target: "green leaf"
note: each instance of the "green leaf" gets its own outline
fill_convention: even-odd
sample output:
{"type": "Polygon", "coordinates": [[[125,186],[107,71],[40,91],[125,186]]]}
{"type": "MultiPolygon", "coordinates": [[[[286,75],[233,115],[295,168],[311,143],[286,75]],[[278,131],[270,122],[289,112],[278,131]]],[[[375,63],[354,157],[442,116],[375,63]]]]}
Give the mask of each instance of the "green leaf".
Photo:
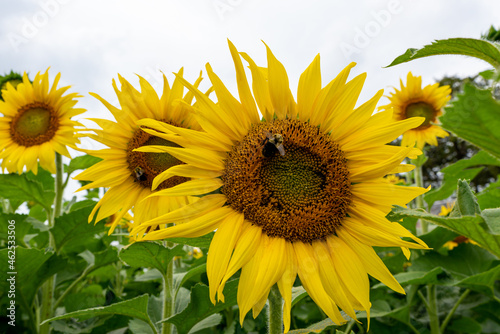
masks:
{"type": "Polygon", "coordinates": [[[15,283],[16,302],[20,304],[25,310],[29,310],[32,305],[34,297],[38,289],[46,280],[57,272],[63,269],[66,265],[66,261],[50,252],[44,252],[43,250],[22,248],[23,247],[15,247],[15,256],[13,262],[9,262],[13,257],[13,250],[5,248],[0,250],[0,259],[1,263],[9,265],[1,267],[4,269],[0,273],[0,291],[7,293],[10,285],[8,280],[14,277],[15,283]]]}
{"type": "Polygon", "coordinates": [[[492,298],[495,297],[495,284],[500,278],[500,265],[497,266],[485,272],[465,278],[454,285],[461,287],[466,288],[473,290],[478,291],[492,298]]]}
{"type": "Polygon", "coordinates": [[[122,249],[119,254],[120,259],[128,265],[132,267],[143,267],[156,268],[164,275],[166,274],[168,265],[172,260],[174,256],[180,256],[184,254],[183,247],[182,245],[178,245],[173,248],[168,248],[158,243],[152,242],[136,242],[122,249]]]}
{"type": "Polygon", "coordinates": [[[301,286],[297,287],[292,287],[292,307],[299,302],[308,295],[307,291],[301,286]]]}
{"type": "Polygon", "coordinates": [[[493,208],[499,207],[500,199],[500,179],[495,182],[488,185],[489,186],[481,192],[477,194],[477,199],[479,204],[482,209],[493,208]]]}
{"type": "Polygon", "coordinates": [[[176,295],[179,290],[179,289],[186,281],[190,279],[190,278],[203,273],[206,272],[206,263],[202,264],[202,265],[189,269],[187,272],[183,273],[174,274],[174,295],[176,295]]]}
{"type": "MultiPolygon", "coordinates": [[[[437,276],[443,272],[442,268],[438,267],[432,270],[428,271],[414,271],[398,273],[394,275],[396,279],[402,286],[414,284],[418,285],[423,284],[435,284],[438,280],[437,276]]],[[[385,287],[385,284],[379,283],[372,288],[376,288],[385,287]]]]}
{"type": "Polygon", "coordinates": [[[212,304],[209,297],[209,289],[207,285],[198,284],[193,287],[191,291],[191,300],[187,307],[182,312],[162,321],[171,323],[175,325],[179,334],[188,334],[196,324],[212,315],[220,312],[236,304],[237,287],[239,280],[237,279],[228,282],[225,287],[224,292],[225,302],[223,303],[219,302],[215,305],[212,304]]]}
{"type": "Polygon", "coordinates": [[[55,180],[51,173],[48,171],[44,169],[39,166],[37,175],[30,171],[25,174],[28,180],[36,182],[40,184],[44,190],[49,191],[54,191],[55,187],[55,180]]]}
{"type": "Polygon", "coordinates": [[[500,160],[483,151],[479,151],[478,153],[469,159],[459,161],[442,169],[441,171],[444,175],[441,187],[438,189],[433,189],[425,194],[424,198],[430,208],[435,201],[445,199],[451,196],[456,189],[456,186],[459,179],[464,179],[473,180],[479,172],[485,168],[485,165],[493,165],[500,166],[500,160]]]}
{"type": "Polygon", "coordinates": [[[145,321],[150,326],[154,333],[158,333],[154,325],[151,321],[148,314],[148,302],[149,298],[147,294],[141,296],[124,301],[112,304],[107,306],[91,308],[68,313],[43,321],[41,325],[53,321],[62,319],[86,317],[94,317],[106,315],[113,315],[117,314],[139,319],[145,321]]]}
{"type": "Polygon", "coordinates": [[[463,180],[458,180],[457,199],[454,207],[450,215],[450,216],[454,217],[459,216],[471,216],[482,213],[481,212],[478,202],[467,181],[463,180]]]}
{"type": "Polygon", "coordinates": [[[87,286],[86,286],[76,293],[69,294],[65,297],[64,301],[64,305],[66,309],[66,313],[98,306],[105,303],[105,298],[102,287],[97,284],[92,284],[87,286]]]}
{"type": "Polygon", "coordinates": [[[100,158],[89,155],[84,155],[82,156],[74,157],[70,162],[69,166],[65,166],[65,172],[70,174],[77,170],[84,169],[86,169],[103,160],[100,158]]]}
{"type": "Polygon", "coordinates": [[[483,227],[484,219],[479,215],[474,216],[452,217],[441,217],[430,214],[424,211],[404,208],[403,207],[395,206],[389,215],[391,222],[395,219],[401,219],[405,217],[413,217],[423,219],[443,227],[447,228],[476,242],[482,247],[499,257],[500,257],[500,236],[491,234],[488,230],[483,227]]]}
{"type": "Polygon", "coordinates": [[[171,238],[167,240],[176,244],[188,245],[194,247],[205,248],[209,248],[212,239],[215,233],[211,232],[203,236],[194,238],[171,238]]]}
{"type": "Polygon", "coordinates": [[[392,66],[420,58],[437,55],[448,55],[452,54],[469,56],[481,59],[489,63],[498,70],[500,67],[500,50],[497,44],[485,40],[466,38],[452,38],[445,40],[437,40],[428,45],[427,45],[420,49],[409,48],[406,52],[395,59],[388,67],[392,66]]]}
{"type": "Polygon", "coordinates": [[[447,330],[450,330],[455,331],[461,333],[466,333],[470,334],[481,333],[482,329],[482,326],[475,320],[471,318],[467,317],[461,317],[458,319],[454,320],[451,324],[447,326],[447,330]]]}
{"type": "Polygon", "coordinates": [[[54,237],[57,252],[64,248],[66,252],[74,251],[79,253],[86,249],[86,246],[94,240],[96,235],[103,231],[101,229],[96,227],[92,224],[88,224],[88,218],[93,208],[88,206],[81,209],[63,215],[55,219],[55,223],[52,229],[52,233],[54,237]]]}
{"type": "Polygon", "coordinates": [[[302,329],[292,330],[287,333],[291,334],[299,334],[318,333],[322,333],[329,328],[337,326],[331,319],[327,318],[327,319],[323,320],[312,325],[307,327],[308,328],[302,329]]]}
{"type": "Polygon", "coordinates": [[[14,173],[10,174],[0,174],[0,193],[2,197],[17,201],[32,201],[41,205],[47,210],[49,210],[54,200],[55,194],[52,190],[45,190],[41,183],[37,181],[30,180],[26,174],[19,175],[14,173]]]}
{"type": "Polygon", "coordinates": [[[485,221],[489,228],[492,234],[499,235],[500,235],[500,208],[495,208],[497,209],[486,209],[481,212],[481,215],[485,221]]]}
{"type": "Polygon", "coordinates": [[[440,119],[443,128],[455,134],[459,137],[468,141],[494,156],[500,159],[500,102],[494,99],[490,90],[483,90],[478,88],[472,84],[468,83],[464,85],[463,93],[458,95],[457,99],[453,101],[450,107],[445,108],[446,112],[440,119]]]}
{"type": "Polygon", "coordinates": [[[200,330],[216,326],[220,324],[222,320],[222,316],[219,314],[214,314],[197,323],[189,332],[189,334],[198,332],[200,330]]]}
{"type": "Polygon", "coordinates": [[[20,245],[24,247],[28,247],[24,240],[26,235],[30,233],[36,233],[33,226],[30,222],[30,218],[26,215],[14,214],[6,214],[0,213],[0,221],[3,223],[0,223],[0,240],[5,240],[5,246],[14,245],[20,245]],[[12,237],[16,238],[12,241],[12,237]]]}

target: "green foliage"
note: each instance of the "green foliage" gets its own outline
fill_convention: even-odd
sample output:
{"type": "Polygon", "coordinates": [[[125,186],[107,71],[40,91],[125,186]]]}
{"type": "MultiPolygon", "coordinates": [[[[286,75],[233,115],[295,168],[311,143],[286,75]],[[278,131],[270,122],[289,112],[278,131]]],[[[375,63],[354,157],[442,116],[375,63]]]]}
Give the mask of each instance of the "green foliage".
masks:
{"type": "Polygon", "coordinates": [[[440,119],[443,128],[466,140],[484,150],[497,158],[500,158],[500,102],[494,99],[490,90],[482,90],[470,84],[465,84],[463,93],[459,95],[457,100],[453,101],[451,107],[445,108],[446,112],[440,119]]]}
{"type": "Polygon", "coordinates": [[[395,59],[388,67],[396,65],[420,58],[437,55],[448,55],[452,54],[469,56],[484,60],[492,65],[495,69],[500,69],[500,47],[496,44],[485,40],[466,38],[452,38],[445,40],[437,40],[432,43],[433,44],[427,45],[420,49],[410,48],[406,52],[395,59]]]}
{"type": "MultiPolygon", "coordinates": [[[[14,173],[9,174],[0,174],[0,192],[3,198],[7,198],[10,200],[25,202],[33,202],[39,204],[48,211],[50,208],[54,200],[55,194],[53,190],[53,181],[51,186],[43,182],[47,180],[45,178],[36,179],[28,174],[23,174],[19,175],[14,173]]],[[[42,171],[40,175],[43,175],[42,171]]]]}

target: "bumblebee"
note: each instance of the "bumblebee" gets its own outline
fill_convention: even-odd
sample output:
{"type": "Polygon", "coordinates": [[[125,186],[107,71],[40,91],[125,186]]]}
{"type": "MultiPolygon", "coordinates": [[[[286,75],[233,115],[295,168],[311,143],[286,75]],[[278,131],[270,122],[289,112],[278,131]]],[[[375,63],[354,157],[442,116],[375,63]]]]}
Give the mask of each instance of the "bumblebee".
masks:
{"type": "Polygon", "coordinates": [[[281,156],[285,156],[285,152],[283,144],[284,139],[281,134],[273,134],[266,130],[266,136],[263,140],[260,148],[262,156],[268,158],[274,156],[278,151],[281,156]]]}
{"type": "Polygon", "coordinates": [[[145,181],[147,180],[147,176],[143,169],[140,167],[136,167],[134,170],[135,178],[137,179],[134,181],[145,181]]]}

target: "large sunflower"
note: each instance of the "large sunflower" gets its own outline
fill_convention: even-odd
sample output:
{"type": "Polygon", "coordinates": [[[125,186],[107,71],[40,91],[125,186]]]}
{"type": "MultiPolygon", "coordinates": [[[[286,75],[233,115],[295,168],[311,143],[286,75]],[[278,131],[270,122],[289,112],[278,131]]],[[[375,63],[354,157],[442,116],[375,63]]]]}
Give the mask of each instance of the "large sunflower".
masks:
{"type": "Polygon", "coordinates": [[[184,184],[161,191],[156,195],[177,196],[208,194],[197,202],[133,229],[134,233],[143,234],[146,226],[174,222],[179,224],[160,231],[150,231],[143,239],[151,240],[175,237],[197,237],[217,229],[208,253],[207,266],[211,301],[223,300],[223,288],[228,279],[241,268],[238,295],[241,322],[251,308],[255,318],[264,306],[271,287],[276,283],[285,301],[284,307],[285,331],[290,328],[291,290],[297,275],[311,297],[333,321],[340,324],[345,321],[338,308],[342,308],[349,317],[356,318],[355,310],[370,312],[368,273],[399,293],[405,293],[371,246],[395,246],[404,248],[405,254],[409,256],[408,248],[426,248],[425,244],[398,224],[389,222],[385,217],[394,204],[403,205],[426,191],[422,188],[396,186],[382,179],[386,174],[408,171],[414,166],[399,165],[405,157],[419,154],[418,149],[385,145],[405,131],[419,125],[424,119],[414,118],[394,123],[390,110],[371,116],[382,91],[356,109],[355,105],[366,76],[362,74],[346,83],[352,63],[322,89],[319,55],[300,77],[296,103],[290,91],[287,74],[282,64],[267,50],[268,68],[258,67],[247,54],[240,54],[249,64],[252,75],[254,99],[246,77],[240,55],[230,42],[230,50],[235,64],[239,101],[233,97],[207,64],[207,70],[219,102],[214,103],[189,83],[182,81],[195,94],[197,101],[196,115],[206,133],[177,129],[168,124],[146,119],[141,124],[157,131],[157,136],[176,134],[183,148],[157,147],[185,162],[186,168],[171,168],[167,174],[193,178],[184,184]],[[400,237],[410,237],[418,243],[404,241],[400,237]]]}
{"type": "MultiPolygon", "coordinates": [[[[122,109],[114,107],[97,94],[90,93],[107,107],[117,122],[103,119],[91,119],[102,128],[87,136],[109,147],[101,150],[81,150],[103,160],[78,175],[74,179],[93,181],[78,190],[102,187],[109,188],[89,216],[89,223],[97,213],[96,222],[113,214],[112,225],[108,233],[111,233],[127,212],[134,206],[134,225],[158,216],[187,204],[194,202],[196,198],[181,196],[164,200],[157,197],[145,199],[152,194],[152,189],[166,189],[182,183],[189,179],[182,177],[175,177],[163,182],[153,183],[154,178],[170,167],[181,164],[179,160],[168,154],[161,154],[137,152],[133,150],[144,145],[179,146],[167,139],[148,134],[137,125],[137,121],[146,118],[150,118],[168,123],[172,126],[179,126],[196,130],[201,129],[187,107],[193,99],[193,94],[188,92],[184,97],[184,87],[177,78],[171,88],[165,76],[162,97],[160,99],[151,85],[143,78],[139,76],[141,92],[137,90],[120,75],[121,92],[113,79],[113,85],[122,109]]],[[[196,81],[195,86],[201,81],[201,77],[196,81]]]]}
{"type": "Polygon", "coordinates": [[[76,93],[72,93],[62,96],[70,87],[56,88],[60,78],[60,73],[56,75],[52,86],[50,88],[48,70],[43,74],[37,73],[32,84],[25,72],[21,83],[17,83],[15,88],[9,81],[1,92],[4,101],[0,101],[0,113],[4,115],[0,119],[0,159],[2,159],[1,167],[6,169],[10,172],[22,173],[25,166],[27,171],[32,171],[37,174],[39,161],[41,167],[55,174],[56,170],[55,163],[55,152],[71,158],[66,146],[76,148],[75,144],[80,142],[75,135],[81,124],[70,119],[74,116],[83,113],[86,109],[74,108],[77,102],[76,98],[81,96],[76,93]]]}
{"type": "Polygon", "coordinates": [[[418,126],[405,132],[401,144],[403,146],[414,146],[416,142],[418,148],[422,149],[426,143],[432,145],[437,146],[437,137],[443,138],[449,135],[437,124],[437,118],[442,115],[442,109],[450,99],[451,88],[448,86],[441,86],[437,83],[422,88],[422,80],[420,76],[414,77],[410,71],[407,76],[406,87],[401,79],[401,90],[397,89],[388,97],[391,103],[380,108],[388,108],[392,107],[394,110],[394,119],[398,121],[413,117],[425,117],[425,121],[418,126]]]}

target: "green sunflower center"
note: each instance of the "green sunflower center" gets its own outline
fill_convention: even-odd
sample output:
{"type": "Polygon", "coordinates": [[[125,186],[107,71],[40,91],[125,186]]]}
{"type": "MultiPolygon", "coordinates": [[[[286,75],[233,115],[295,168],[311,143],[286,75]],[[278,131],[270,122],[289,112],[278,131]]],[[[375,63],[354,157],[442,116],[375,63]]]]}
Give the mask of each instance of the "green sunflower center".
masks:
{"type": "MultiPolygon", "coordinates": [[[[138,152],[132,150],[142,146],[148,146],[153,145],[157,146],[180,147],[179,145],[159,137],[154,136],[138,129],[128,144],[127,153],[127,159],[128,167],[135,182],[139,182],[143,187],[151,189],[152,184],[155,177],[164,171],[173,166],[181,164],[182,162],[168,153],[160,153],[138,152]]],[[[158,190],[165,189],[172,187],[188,180],[187,178],[175,176],[163,182],[159,185],[158,190]]]]}
{"type": "Polygon", "coordinates": [[[261,227],[269,237],[280,237],[292,242],[296,241],[309,242],[321,239],[333,234],[346,216],[351,202],[350,179],[345,157],[339,146],[326,135],[321,132],[319,128],[297,120],[275,120],[277,121],[255,125],[240,143],[229,153],[222,179],[224,183],[222,190],[232,208],[244,214],[246,219],[261,227]],[[282,143],[274,139],[279,134],[283,138],[282,143]]]}
{"type": "Polygon", "coordinates": [[[10,133],[12,140],[21,146],[30,147],[30,146],[39,145],[52,139],[54,136],[59,126],[59,122],[52,107],[44,103],[36,102],[24,106],[18,110],[18,112],[14,117],[10,125],[10,133]]]}
{"type": "Polygon", "coordinates": [[[431,122],[435,122],[436,112],[432,106],[427,103],[423,102],[418,102],[410,104],[406,107],[406,118],[415,117],[425,117],[425,121],[418,127],[415,129],[423,129],[427,128],[431,126],[431,122]]]}

